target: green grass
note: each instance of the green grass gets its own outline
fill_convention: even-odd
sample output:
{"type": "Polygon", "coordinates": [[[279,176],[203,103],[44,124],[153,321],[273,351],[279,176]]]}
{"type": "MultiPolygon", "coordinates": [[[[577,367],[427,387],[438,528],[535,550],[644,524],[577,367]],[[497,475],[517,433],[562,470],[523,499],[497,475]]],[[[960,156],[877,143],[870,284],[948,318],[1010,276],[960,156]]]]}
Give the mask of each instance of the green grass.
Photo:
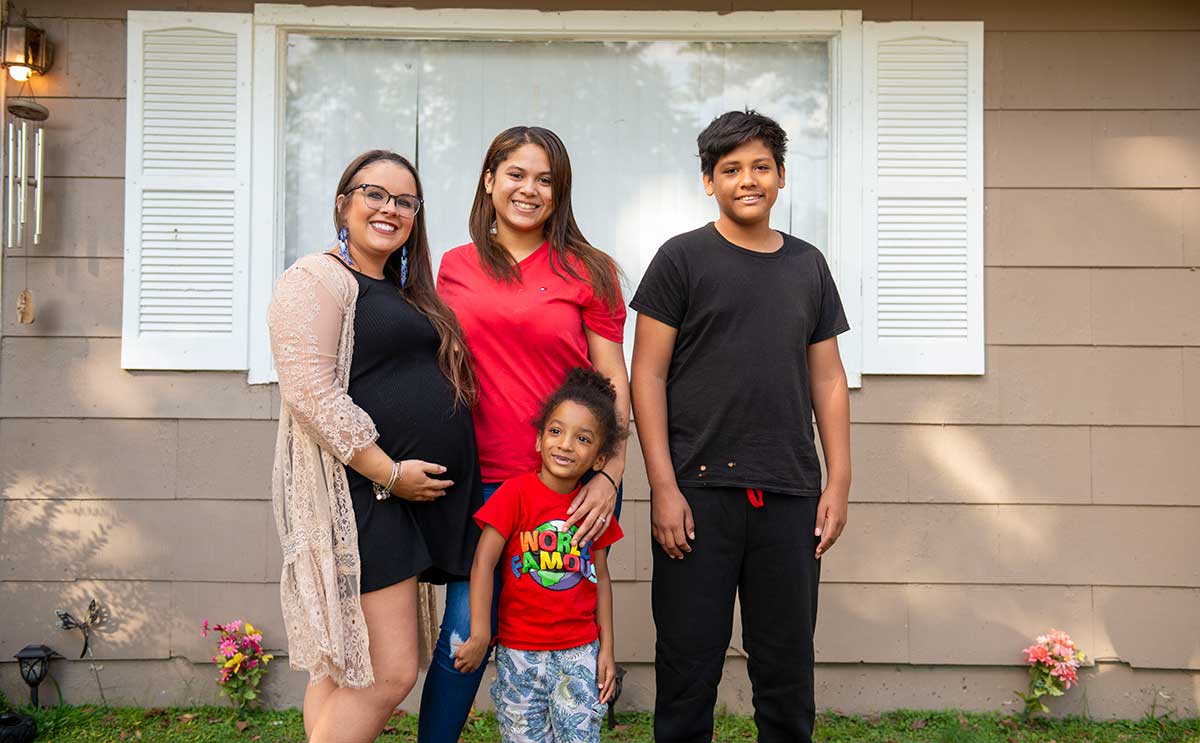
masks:
{"type": "MultiPolygon", "coordinates": [[[[1147,718],[1134,721],[1090,721],[1077,718],[1036,722],[1026,725],[996,714],[898,711],[865,718],[830,714],[819,717],[816,740],[822,743],[1053,743],[1200,743],[1200,719],[1175,720],[1147,718]]],[[[139,741],[158,743],[302,743],[304,739],[301,715],[297,710],[251,712],[242,722],[230,708],[208,707],[178,709],[106,708],[92,706],[43,708],[35,712],[39,728],[38,742],[105,743],[112,741],[139,741]]],[[[617,729],[603,732],[603,742],[652,742],[650,714],[641,713],[620,714],[617,729]]],[[[749,717],[721,714],[713,740],[730,743],[755,740],[755,726],[749,717]]],[[[491,714],[473,714],[462,737],[465,743],[495,743],[499,737],[491,714]]],[[[396,743],[415,741],[416,717],[397,713],[380,740],[396,743]]]]}

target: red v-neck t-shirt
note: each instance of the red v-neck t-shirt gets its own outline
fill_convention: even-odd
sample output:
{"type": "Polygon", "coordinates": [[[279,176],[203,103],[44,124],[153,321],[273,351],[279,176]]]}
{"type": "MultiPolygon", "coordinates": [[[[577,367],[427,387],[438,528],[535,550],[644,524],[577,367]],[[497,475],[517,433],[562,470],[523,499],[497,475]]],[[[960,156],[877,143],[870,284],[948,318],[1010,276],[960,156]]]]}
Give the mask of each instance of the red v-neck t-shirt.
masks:
{"type": "MultiPolygon", "coordinates": [[[[483,482],[499,482],[537,469],[541,463],[535,449],[533,421],[545,399],[560,386],[571,367],[590,367],[585,328],[612,342],[622,343],[626,311],[620,296],[612,309],[594,293],[588,282],[573,278],[560,267],[557,274],[551,266],[549,246],[545,243],[519,263],[520,280],[509,283],[496,282],[484,271],[473,242],[451,250],[442,258],[437,283],[438,293],[457,316],[472,356],[479,392],[474,418],[483,482]]],[[[587,276],[584,266],[573,264],[580,275],[587,276]]]]}

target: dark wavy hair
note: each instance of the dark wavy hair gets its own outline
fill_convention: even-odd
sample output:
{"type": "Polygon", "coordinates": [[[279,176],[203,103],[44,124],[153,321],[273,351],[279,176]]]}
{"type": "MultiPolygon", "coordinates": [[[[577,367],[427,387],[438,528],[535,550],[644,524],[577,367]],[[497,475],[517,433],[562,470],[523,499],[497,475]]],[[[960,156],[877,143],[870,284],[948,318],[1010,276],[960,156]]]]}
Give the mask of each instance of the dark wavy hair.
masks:
{"type": "Polygon", "coordinates": [[[543,228],[544,236],[549,243],[551,268],[557,273],[561,270],[574,279],[587,281],[595,294],[613,310],[621,303],[619,282],[621,273],[615,261],[607,254],[591,245],[583,235],[575,220],[571,204],[572,174],[569,157],[565,145],[553,131],[542,127],[514,126],[497,135],[486,152],[469,218],[469,234],[476,247],[482,266],[490,277],[501,282],[518,281],[520,270],[515,260],[498,242],[492,230],[497,218],[491,195],[486,192],[485,179],[489,173],[496,179],[498,168],[514,151],[526,144],[538,145],[545,152],[550,163],[554,209],[543,228]],[[586,278],[580,275],[575,264],[581,264],[587,274],[586,278]]]}
{"type": "Polygon", "coordinates": [[[787,145],[787,134],[776,121],[751,109],[743,111],[730,111],[714,119],[700,134],[697,139],[702,174],[711,178],[718,160],[749,141],[759,140],[769,149],[778,168],[783,168],[787,145]]]}
{"type": "MultiPolygon", "coordinates": [[[[400,286],[401,251],[397,250],[390,255],[384,267],[385,276],[393,281],[404,298],[431,322],[440,339],[438,354],[439,367],[454,387],[457,401],[469,408],[476,400],[475,380],[471,370],[469,353],[456,317],[436,293],[425,221],[425,212],[422,208],[413,218],[413,225],[407,241],[409,272],[407,286],[400,286]]],[[[417,196],[423,198],[423,190],[417,170],[405,156],[386,150],[370,150],[358,156],[347,166],[338,183],[335,195],[334,217],[335,231],[344,226],[344,216],[336,204],[336,197],[349,195],[354,176],[365,167],[380,161],[391,162],[404,168],[412,174],[416,185],[417,196]]]]}
{"type": "Polygon", "coordinates": [[[533,425],[541,434],[554,410],[564,402],[571,401],[586,407],[596,418],[600,427],[598,434],[600,440],[599,455],[607,459],[615,455],[621,442],[628,436],[628,431],[621,423],[616,412],[616,390],[612,383],[604,376],[592,369],[584,368],[573,368],[568,373],[562,385],[546,399],[533,425]]]}

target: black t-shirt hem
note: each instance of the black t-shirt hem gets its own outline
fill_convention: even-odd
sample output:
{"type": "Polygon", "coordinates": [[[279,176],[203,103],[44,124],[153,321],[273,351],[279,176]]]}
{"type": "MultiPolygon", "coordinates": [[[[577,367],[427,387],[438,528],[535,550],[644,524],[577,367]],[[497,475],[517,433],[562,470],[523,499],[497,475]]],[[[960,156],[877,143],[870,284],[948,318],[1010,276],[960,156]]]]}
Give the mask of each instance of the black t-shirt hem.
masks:
{"type": "Polygon", "coordinates": [[[839,326],[831,330],[826,334],[815,336],[809,341],[809,345],[815,344],[836,336],[849,331],[850,327],[848,323],[839,326]]]}
{"type": "Polygon", "coordinates": [[[629,306],[640,314],[644,314],[677,330],[681,327],[679,322],[670,318],[665,314],[653,308],[646,306],[636,299],[630,302],[629,306]]]}
{"type": "Polygon", "coordinates": [[[744,489],[749,488],[762,490],[771,493],[776,493],[801,497],[820,497],[820,490],[801,488],[790,485],[769,482],[738,480],[681,479],[677,477],[677,485],[681,487],[696,488],[737,488],[744,489]]]}

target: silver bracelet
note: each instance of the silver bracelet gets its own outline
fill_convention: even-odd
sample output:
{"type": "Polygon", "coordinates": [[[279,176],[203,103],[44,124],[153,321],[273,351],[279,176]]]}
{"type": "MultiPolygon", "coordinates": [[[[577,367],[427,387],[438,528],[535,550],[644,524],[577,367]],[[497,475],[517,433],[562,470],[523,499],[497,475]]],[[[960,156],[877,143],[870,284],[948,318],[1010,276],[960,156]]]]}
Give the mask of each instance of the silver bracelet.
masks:
{"type": "Polygon", "coordinates": [[[401,464],[397,461],[393,461],[393,466],[391,476],[386,486],[373,481],[373,491],[376,499],[382,501],[392,496],[391,490],[398,478],[400,472],[401,464]]]}

